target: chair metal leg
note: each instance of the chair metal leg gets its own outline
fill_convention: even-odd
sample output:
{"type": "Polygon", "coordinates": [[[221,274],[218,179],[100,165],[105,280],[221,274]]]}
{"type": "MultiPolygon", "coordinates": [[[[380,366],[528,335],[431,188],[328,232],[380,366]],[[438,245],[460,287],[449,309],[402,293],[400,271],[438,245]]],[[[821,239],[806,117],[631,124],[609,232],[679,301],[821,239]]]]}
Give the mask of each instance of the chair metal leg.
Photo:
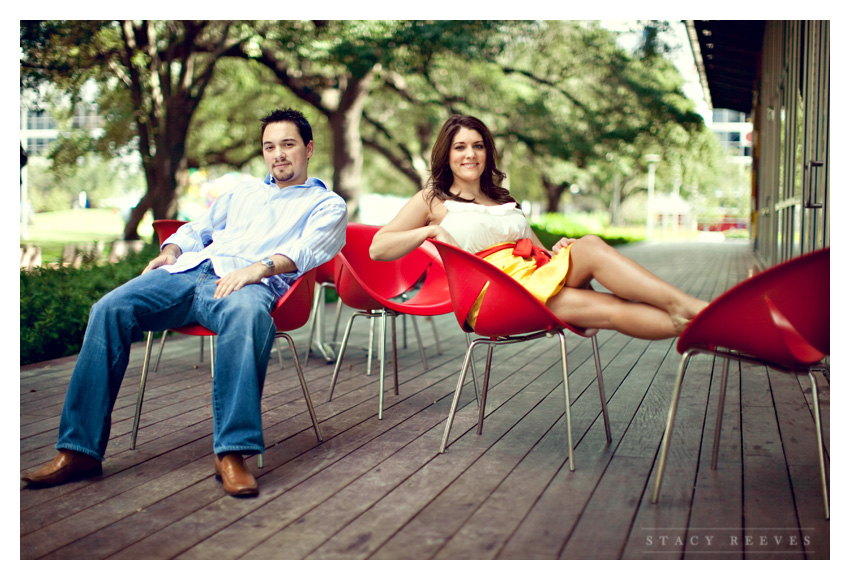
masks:
{"type": "Polygon", "coordinates": [[[137,397],[137,401],[133,425],[131,433],[130,446],[131,450],[135,449],[136,442],[140,419],[141,412],[150,360],[153,342],[153,332],[148,332],[142,370],[141,379],[139,390],[137,397]]]}
{"type": "MultiPolygon", "coordinates": [[[[407,349],[407,333],[406,316],[402,314],[402,328],[403,348],[407,349]]],[[[406,300],[406,295],[402,293],[402,298],[406,300]]],[[[419,345],[421,346],[421,339],[419,345]]],[[[415,325],[415,318],[414,323],[415,325]]]]}
{"type": "Polygon", "coordinates": [[[572,434],[571,414],[570,407],[571,399],[569,389],[569,376],[567,358],[566,339],[562,331],[558,331],[559,342],[560,340],[565,403],[565,416],[567,435],[567,439],[569,458],[569,471],[575,471],[574,456],[574,448],[572,434]]]}
{"type": "Polygon", "coordinates": [[[387,317],[391,318],[392,330],[391,328],[394,374],[394,394],[399,395],[398,376],[398,359],[396,343],[396,313],[383,309],[381,313],[379,337],[379,365],[380,369],[379,384],[379,397],[378,420],[382,419],[384,392],[384,383],[386,360],[386,327],[387,317]]]}
{"type": "Polygon", "coordinates": [[[378,420],[382,419],[383,400],[384,394],[384,377],[385,363],[386,347],[385,343],[386,335],[386,310],[382,310],[380,323],[379,364],[380,369],[379,382],[379,392],[378,415],[378,420]]]}
{"type": "Polygon", "coordinates": [[[608,444],[612,443],[612,437],[611,433],[610,420],[608,415],[607,402],[600,359],[597,338],[595,334],[591,338],[592,347],[597,376],[597,382],[599,391],[606,437],[608,444]]]}
{"type": "Polygon", "coordinates": [[[811,370],[808,374],[812,385],[812,392],[814,401],[814,413],[817,443],[818,447],[818,457],[821,481],[821,485],[824,502],[825,518],[828,520],[830,516],[829,511],[829,502],[824,450],[822,427],[820,412],[819,396],[817,383],[811,370]]]}
{"type": "Polygon", "coordinates": [[[316,436],[319,442],[323,442],[323,437],[321,433],[317,418],[307,386],[303,371],[298,360],[295,344],[291,337],[286,333],[278,333],[277,338],[284,337],[288,343],[293,356],[294,364],[296,371],[299,380],[316,436]]]}
{"type": "Polygon", "coordinates": [[[692,351],[687,351],[683,356],[680,362],[677,378],[672,395],[671,403],[661,447],[655,485],[652,498],[652,503],[657,503],[661,487],[668,452],[680,393],[687,364],[689,357],[693,354],[692,351]]]}
{"type": "MultiPolygon", "coordinates": [[[[305,356],[304,364],[307,364],[311,350],[314,346],[319,352],[326,362],[334,362],[335,356],[329,344],[325,343],[324,334],[325,326],[324,321],[325,299],[327,289],[333,287],[333,284],[325,282],[320,284],[318,289],[314,295],[314,299],[311,316],[310,327],[307,352],[305,356]],[[314,339],[318,326],[318,339],[314,339]]],[[[336,324],[338,325],[339,319],[341,312],[341,301],[337,300],[337,307],[336,324]]],[[[335,330],[334,341],[336,337],[336,332],[335,330]]]]}
{"type": "MultiPolygon", "coordinates": [[[[416,321],[416,317],[412,316],[411,318],[414,330],[418,343],[419,348],[420,356],[423,366],[425,372],[429,371],[427,360],[424,349],[418,325],[416,321]]],[[[405,317],[403,315],[403,322],[405,317]]]]}
{"type": "MultiPolygon", "coordinates": [[[[156,359],[153,371],[157,373],[164,346],[169,332],[166,328],[163,332],[160,343],[157,359],[156,359]]],[[[201,344],[203,344],[203,338],[201,338],[201,344]]],[[[201,361],[203,360],[201,357],[201,361]]]]}
{"type": "MultiPolygon", "coordinates": [[[[311,351],[314,341],[315,332],[317,325],[317,321],[319,317],[319,307],[320,301],[323,295],[323,285],[320,284],[318,290],[314,295],[311,315],[308,335],[307,346],[304,364],[308,363],[311,351]]],[[[319,342],[321,342],[321,338],[320,336],[319,342]]]]}
{"type": "Polygon", "coordinates": [[[427,319],[430,323],[434,335],[436,351],[438,355],[442,354],[440,346],[440,341],[438,336],[436,324],[431,316],[428,316],[427,319]]]}
{"type": "Polygon", "coordinates": [[[374,327],[375,319],[371,317],[370,321],[369,342],[367,357],[367,366],[366,375],[371,377],[372,365],[373,352],[374,336],[374,327]]]}
{"type": "Polygon", "coordinates": [[[718,406],[715,427],[715,435],[713,445],[712,454],[711,469],[716,471],[719,453],[720,435],[721,435],[723,414],[725,402],[730,361],[729,357],[723,357],[723,364],[721,378],[720,390],[718,396],[718,406]]]}
{"type": "Polygon", "coordinates": [[[285,368],[283,366],[282,349],[281,348],[279,339],[276,339],[275,342],[277,349],[278,358],[279,364],[279,366],[281,369],[285,368]]]}
{"type": "Polygon", "coordinates": [[[211,335],[209,338],[210,342],[210,356],[211,374],[211,378],[214,378],[214,367],[216,355],[215,352],[215,336],[211,335]]]}
{"type": "Polygon", "coordinates": [[[340,348],[337,354],[337,359],[332,377],[329,394],[327,401],[330,402],[332,398],[333,393],[341,365],[347,345],[354,319],[358,316],[364,316],[368,314],[360,312],[355,312],[350,318],[345,330],[340,348]]]}
{"type": "Polygon", "coordinates": [[[477,432],[478,436],[482,434],[484,417],[486,405],[486,401],[489,384],[490,373],[491,369],[492,357],[494,347],[493,343],[488,343],[488,348],[485,369],[485,373],[482,386],[481,398],[479,402],[479,414],[477,432]]]}
{"type": "MultiPolygon", "coordinates": [[[[471,359],[471,368],[473,380],[474,391],[475,393],[476,403],[480,405],[479,390],[477,379],[477,375],[475,366],[474,359],[471,359]]],[[[467,342],[468,348],[471,344],[470,333],[464,333],[467,342]]]]}
{"type": "Polygon", "coordinates": [[[396,314],[388,311],[387,315],[391,317],[392,329],[392,341],[393,357],[394,379],[394,394],[399,395],[398,366],[397,344],[396,329],[396,314]]]}
{"type": "Polygon", "coordinates": [[[446,448],[449,435],[460,397],[467,370],[474,348],[479,342],[477,339],[469,344],[464,360],[450,409],[449,415],[447,419],[443,437],[441,442],[440,453],[444,453],[446,448]]]}

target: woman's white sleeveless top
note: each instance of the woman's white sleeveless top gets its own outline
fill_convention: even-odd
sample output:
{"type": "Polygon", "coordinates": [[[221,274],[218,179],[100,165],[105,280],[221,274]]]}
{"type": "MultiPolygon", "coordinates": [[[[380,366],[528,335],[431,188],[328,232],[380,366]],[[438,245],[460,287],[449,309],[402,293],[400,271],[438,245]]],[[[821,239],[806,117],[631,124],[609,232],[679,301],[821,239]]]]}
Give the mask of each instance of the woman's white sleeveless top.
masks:
{"type": "Polygon", "coordinates": [[[532,232],[527,219],[515,203],[508,203],[497,206],[488,206],[445,199],[444,205],[448,213],[440,224],[458,243],[462,249],[472,253],[478,252],[496,244],[515,241],[530,237],[532,232]]]}

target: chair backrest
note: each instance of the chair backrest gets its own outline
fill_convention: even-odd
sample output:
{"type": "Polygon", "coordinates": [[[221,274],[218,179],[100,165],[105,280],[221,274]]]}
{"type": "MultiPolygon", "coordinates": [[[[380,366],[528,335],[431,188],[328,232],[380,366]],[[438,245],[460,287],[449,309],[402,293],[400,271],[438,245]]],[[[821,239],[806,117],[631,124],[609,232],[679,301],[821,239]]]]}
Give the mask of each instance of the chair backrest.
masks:
{"type": "Polygon", "coordinates": [[[151,224],[158,238],[160,245],[180,227],[188,222],[183,220],[166,219],[156,220],[151,224]]]}
{"type": "Polygon", "coordinates": [[[793,259],[766,270],[738,284],[713,301],[696,317],[691,321],[680,337],[677,347],[681,353],[694,346],[723,347],[740,351],[763,360],[791,368],[816,363],[829,353],[829,247],[793,259]]]}
{"type": "Polygon", "coordinates": [[[334,283],[334,260],[331,259],[316,268],[316,283],[334,283]]]}
{"type": "Polygon", "coordinates": [[[289,289],[286,294],[279,299],[275,308],[271,313],[277,331],[286,332],[297,329],[306,324],[311,313],[317,269],[312,269],[297,279],[289,289]]]}
{"type": "Polygon", "coordinates": [[[418,248],[404,257],[391,261],[377,261],[370,259],[369,250],[373,237],[380,227],[371,225],[353,223],[347,225],[346,236],[346,244],[334,260],[334,280],[337,292],[345,305],[358,309],[377,309],[382,307],[382,301],[386,302],[408,290],[421,278],[434,259],[425,251],[418,248]]]}
{"type": "Polygon", "coordinates": [[[474,333],[484,336],[502,336],[523,334],[545,330],[568,329],[583,336],[592,336],[597,330],[586,330],[565,324],[556,317],[530,293],[511,277],[479,257],[454,246],[437,241],[433,241],[441,256],[446,271],[453,309],[459,324],[466,332],[470,331],[466,318],[483,288],[487,286],[476,320],[474,333]]]}

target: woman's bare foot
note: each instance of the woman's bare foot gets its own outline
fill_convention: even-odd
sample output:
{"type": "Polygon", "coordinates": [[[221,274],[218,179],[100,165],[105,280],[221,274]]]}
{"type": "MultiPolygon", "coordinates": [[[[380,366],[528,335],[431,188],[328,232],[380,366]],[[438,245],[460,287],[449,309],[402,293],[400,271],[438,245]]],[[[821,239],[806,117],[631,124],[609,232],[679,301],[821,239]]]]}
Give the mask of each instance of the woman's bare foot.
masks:
{"type": "Polygon", "coordinates": [[[709,303],[689,296],[688,304],[682,304],[678,310],[670,313],[676,335],[680,335],[693,318],[703,310],[709,303]]]}
{"type": "Polygon", "coordinates": [[[673,323],[674,331],[677,337],[681,334],[689,323],[690,323],[690,319],[685,318],[677,315],[671,315],[671,319],[673,323]]]}

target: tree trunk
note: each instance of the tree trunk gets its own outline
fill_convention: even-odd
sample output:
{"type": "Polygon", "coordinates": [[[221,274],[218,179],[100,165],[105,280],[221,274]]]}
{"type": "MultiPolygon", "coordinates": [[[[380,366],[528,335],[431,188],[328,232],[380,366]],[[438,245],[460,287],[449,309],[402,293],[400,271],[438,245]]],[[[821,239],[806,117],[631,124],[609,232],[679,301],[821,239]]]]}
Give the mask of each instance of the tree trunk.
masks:
{"type": "Polygon", "coordinates": [[[541,178],[547,202],[547,207],[546,211],[549,213],[558,213],[560,200],[564,190],[569,186],[565,183],[556,184],[551,182],[543,175],[541,178]]]}
{"type": "Polygon", "coordinates": [[[124,231],[124,240],[140,239],[136,229],[147,211],[151,209],[154,220],[171,218],[175,215],[178,185],[177,178],[179,173],[185,171],[187,166],[185,142],[188,137],[189,123],[198,101],[182,95],[173,96],[168,106],[162,128],[156,139],[156,149],[154,155],[150,157],[150,166],[146,172],[147,176],[148,191],[132,211],[124,231]]]}
{"type": "Polygon", "coordinates": [[[152,211],[153,219],[168,219],[173,217],[176,208],[177,176],[178,172],[185,169],[186,164],[184,143],[188,135],[188,124],[183,121],[176,123],[169,123],[158,140],[156,152],[151,159],[147,178],[148,190],[133,210],[125,226],[124,240],[139,240],[137,229],[148,209],[152,211]]]}
{"type": "Polygon", "coordinates": [[[140,238],[137,232],[138,226],[147,211],[151,210],[153,214],[153,219],[167,219],[173,216],[172,210],[176,199],[176,183],[175,172],[169,170],[170,163],[165,163],[161,160],[154,158],[155,168],[153,172],[154,178],[148,181],[148,191],[133,209],[125,226],[124,235],[124,240],[136,240],[140,238]]]}
{"type": "Polygon", "coordinates": [[[333,148],[332,157],[334,170],[333,175],[333,190],[345,199],[350,208],[357,205],[360,192],[360,183],[363,159],[362,146],[359,136],[359,111],[348,111],[340,110],[330,115],[329,120],[333,140],[332,144],[333,148]]]}
{"type": "Polygon", "coordinates": [[[353,76],[349,77],[347,85],[341,96],[337,109],[328,115],[329,123],[333,138],[334,191],[346,200],[349,211],[349,215],[353,217],[356,213],[359,201],[363,161],[362,139],[360,132],[360,125],[363,114],[363,110],[371,81],[374,75],[374,69],[359,78],[353,76]]]}

